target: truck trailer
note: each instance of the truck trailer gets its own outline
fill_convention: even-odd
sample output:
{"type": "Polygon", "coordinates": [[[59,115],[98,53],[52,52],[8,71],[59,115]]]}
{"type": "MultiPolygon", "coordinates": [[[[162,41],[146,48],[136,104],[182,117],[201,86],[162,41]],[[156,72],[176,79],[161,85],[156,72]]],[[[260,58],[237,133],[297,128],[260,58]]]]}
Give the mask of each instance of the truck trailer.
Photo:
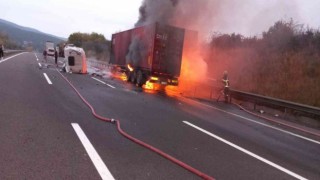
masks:
{"type": "MultiPolygon", "coordinates": [[[[164,85],[170,85],[177,86],[181,68],[184,45],[184,40],[188,30],[172,26],[155,23],[150,25],[139,27],[122,32],[117,33],[112,35],[111,53],[110,64],[112,66],[113,72],[120,71],[126,74],[128,81],[141,86],[148,82],[164,85]]],[[[192,31],[194,35],[198,33],[192,31]]]]}

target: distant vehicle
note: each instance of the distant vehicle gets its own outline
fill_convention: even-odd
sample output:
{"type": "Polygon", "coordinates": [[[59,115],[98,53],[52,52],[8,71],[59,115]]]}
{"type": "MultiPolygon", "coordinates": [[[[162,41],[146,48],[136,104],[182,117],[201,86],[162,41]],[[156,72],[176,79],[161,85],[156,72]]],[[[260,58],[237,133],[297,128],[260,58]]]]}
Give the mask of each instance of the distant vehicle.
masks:
{"type": "Polygon", "coordinates": [[[187,32],[191,32],[197,36],[197,32],[183,29],[167,25],[163,25],[156,23],[151,25],[139,27],[112,35],[111,56],[110,63],[113,68],[113,72],[119,71],[125,73],[127,77],[127,80],[141,87],[148,82],[163,85],[169,85],[178,86],[178,79],[180,75],[185,35],[187,32]]]}
{"type": "Polygon", "coordinates": [[[46,41],[45,46],[45,51],[46,51],[48,56],[54,56],[55,49],[54,44],[54,43],[50,41],[46,41]]]}
{"type": "Polygon", "coordinates": [[[86,60],[87,62],[85,51],[81,48],[80,48],[73,46],[69,46],[67,45],[64,49],[65,64],[64,67],[65,71],[69,73],[79,73],[83,74],[87,73],[87,65],[86,60]]]}

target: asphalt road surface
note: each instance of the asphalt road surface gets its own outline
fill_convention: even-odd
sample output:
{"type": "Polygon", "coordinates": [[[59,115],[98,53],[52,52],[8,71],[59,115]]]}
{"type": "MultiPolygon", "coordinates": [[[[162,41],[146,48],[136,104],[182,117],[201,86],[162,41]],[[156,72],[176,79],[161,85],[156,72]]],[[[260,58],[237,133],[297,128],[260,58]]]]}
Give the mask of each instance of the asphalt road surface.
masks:
{"type": "MultiPolygon", "coordinates": [[[[49,58],[47,63],[43,61],[42,54],[24,53],[0,61],[0,179],[119,179],[127,180],[136,179],[140,180],[149,179],[200,179],[199,177],[162,157],[136,144],[120,135],[117,130],[115,125],[98,120],[92,115],[90,110],[81,100],[59,73],[53,63],[53,59],[49,58]]],[[[220,103],[206,104],[181,97],[169,97],[162,93],[146,92],[132,85],[110,78],[102,79],[88,75],[70,74],[63,73],[92,105],[99,115],[120,120],[123,128],[127,133],[162,150],[172,156],[217,179],[320,179],[320,138],[287,128],[280,127],[248,114],[231,105],[220,103]]]]}

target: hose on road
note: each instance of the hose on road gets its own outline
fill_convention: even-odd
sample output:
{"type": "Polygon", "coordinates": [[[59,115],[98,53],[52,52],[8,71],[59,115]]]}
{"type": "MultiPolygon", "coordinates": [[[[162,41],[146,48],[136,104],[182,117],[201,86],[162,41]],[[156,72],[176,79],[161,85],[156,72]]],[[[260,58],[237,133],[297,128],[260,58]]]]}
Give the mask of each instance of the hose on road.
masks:
{"type": "Polygon", "coordinates": [[[90,108],[92,113],[94,117],[105,122],[116,124],[118,132],[125,137],[130,140],[154,152],[158,154],[176,164],[182,167],[200,177],[206,180],[214,180],[214,178],[200,171],[181,161],[171,156],[157,148],[154,147],[130,135],[121,129],[120,121],[98,115],[92,105],[84,98],[73,84],[57,69],[58,72],[63,78],[72,88],[86,105],[90,108]]]}

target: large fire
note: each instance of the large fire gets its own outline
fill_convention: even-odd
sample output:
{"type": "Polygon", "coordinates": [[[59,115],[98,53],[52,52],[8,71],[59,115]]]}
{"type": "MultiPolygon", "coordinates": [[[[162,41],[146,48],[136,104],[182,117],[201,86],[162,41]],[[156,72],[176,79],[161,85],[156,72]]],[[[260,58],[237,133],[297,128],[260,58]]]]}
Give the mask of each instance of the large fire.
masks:
{"type": "Polygon", "coordinates": [[[196,88],[197,88],[198,84],[207,80],[207,65],[205,61],[203,59],[200,54],[199,46],[197,44],[196,39],[188,38],[187,38],[184,45],[182,61],[180,77],[179,78],[179,83],[178,87],[166,87],[166,92],[170,94],[170,92],[181,93],[192,91],[196,88]]]}
{"type": "Polygon", "coordinates": [[[181,92],[190,91],[195,92],[195,88],[204,88],[199,86],[199,84],[209,84],[212,82],[207,82],[207,66],[205,62],[201,57],[200,53],[203,49],[199,46],[200,41],[203,40],[206,33],[211,31],[213,27],[213,19],[215,19],[215,10],[208,10],[208,5],[212,5],[209,7],[217,7],[214,6],[217,2],[209,0],[200,1],[192,0],[144,0],[140,9],[140,17],[136,24],[136,27],[149,24],[154,22],[158,22],[163,24],[167,24],[185,29],[185,39],[183,48],[183,57],[178,89],[173,87],[166,87],[166,89],[174,89],[181,92]]]}
{"type": "Polygon", "coordinates": [[[182,60],[182,64],[180,78],[180,82],[200,82],[205,80],[206,78],[207,69],[207,65],[201,57],[195,52],[196,53],[187,53],[183,56],[182,60]]]}

